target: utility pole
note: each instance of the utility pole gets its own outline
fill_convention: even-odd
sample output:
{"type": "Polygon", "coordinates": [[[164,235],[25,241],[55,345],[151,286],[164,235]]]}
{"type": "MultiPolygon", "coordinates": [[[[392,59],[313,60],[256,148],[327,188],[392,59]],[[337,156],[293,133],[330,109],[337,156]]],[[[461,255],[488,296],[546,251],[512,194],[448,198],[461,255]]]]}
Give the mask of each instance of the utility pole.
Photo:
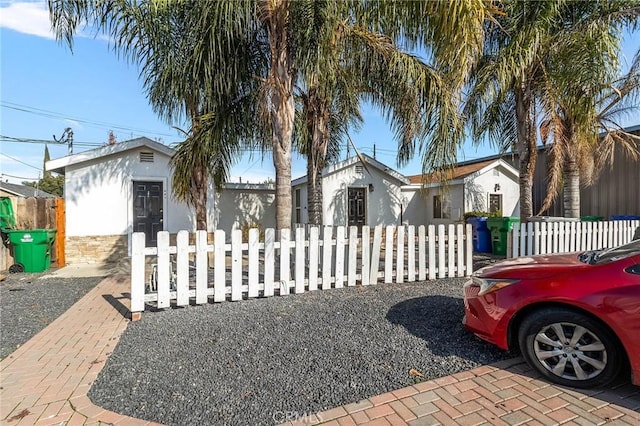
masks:
{"type": "Polygon", "coordinates": [[[53,134],[53,138],[56,142],[61,144],[66,143],[68,144],[68,154],[71,155],[73,154],[73,130],[69,127],[64,129],[63,133],[59,139],[54,135],[53,134]]]}

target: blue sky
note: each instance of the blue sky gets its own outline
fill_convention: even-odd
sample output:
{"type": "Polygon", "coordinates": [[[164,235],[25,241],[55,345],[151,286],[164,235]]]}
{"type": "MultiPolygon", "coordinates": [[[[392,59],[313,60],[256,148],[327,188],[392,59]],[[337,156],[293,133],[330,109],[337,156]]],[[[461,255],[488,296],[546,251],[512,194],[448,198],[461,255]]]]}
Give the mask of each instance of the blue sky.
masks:
{"type": "MultiPolygon", "coordinates": [[[[23,2],[0,0],[1,82],[0,136],[30,140],[52,140],[54,135],[59,138],[66,127],[72,127],[74,134],[74,153],[100,146],[108,140],[109,130],[113,131],[119,141],[144,136],[169,144],[181,141],[181,133],[160,120],[150,108],[138,78],[138,69],[116,56],[103,36],[82,32],[75,40],[73,54],[67,46],[56,41],[51,33],[45,2],[23,2]]],[[[16,183],[26,180],[36,180],[41,172],[45,144],[39,143],[1,141],[0,146],[0,170],[3,180],[16,183]]],[[[351,138],[360,151],[371,155],[375,143],[378,160],[392,167],[396,166],[396,144],[386,122],[376,109],[366,108],[363,112],[366,121],[360,132],[351,132],[351,138]]],[[[247,154],[233,167],[231,181],[260,182],[275,175],[270,155],[254,154],[253,158],[247,154]]],[[[461,160],[468,160],[492,154],[492,149],[488,147],[475,148],[469,144],[464,147],[461,160]]],[[[624,51],[628,61],[640,45],[640,37],[626,37],[624,51]]],[[[296,178],[306,173],[304,160],[294,153],[292,176],[296,178]]],[[[67,156],[67,145],[48,144],[51,159],[67,156]]],[[[407,175],[420,173],[420,159],[416,158],[406,166],[397,170],[407,175]]],[[[640,124],[640,120],[629,120],[629,125],[640,124]]]]}

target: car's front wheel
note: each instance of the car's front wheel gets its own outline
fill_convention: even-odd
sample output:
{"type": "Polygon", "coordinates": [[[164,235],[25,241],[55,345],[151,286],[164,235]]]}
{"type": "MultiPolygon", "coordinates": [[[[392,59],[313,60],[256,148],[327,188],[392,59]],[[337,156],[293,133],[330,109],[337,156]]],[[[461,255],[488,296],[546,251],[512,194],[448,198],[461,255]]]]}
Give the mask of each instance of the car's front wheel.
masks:
{"type": "Polygon", "coordinates": [[[527,316],[522,322],[519,329],[519,344],[523,356],[530,365],[551,381],[562,385],[583,388],[607,385],[618,376],[622,364],[617,342],[608,329],[599,322],[583,314],[562,308],[547,308],[535,312],[527,316]]]}

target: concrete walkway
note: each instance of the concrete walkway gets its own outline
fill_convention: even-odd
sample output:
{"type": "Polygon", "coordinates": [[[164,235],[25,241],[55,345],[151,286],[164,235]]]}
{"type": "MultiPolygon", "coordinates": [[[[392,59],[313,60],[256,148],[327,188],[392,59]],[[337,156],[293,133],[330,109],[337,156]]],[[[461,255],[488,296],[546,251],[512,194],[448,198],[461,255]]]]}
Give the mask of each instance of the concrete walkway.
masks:
{"type": "MultiPolygon", "coordinates": [[[[624,383],[607,390],[578,391],[551,385],[541,380],[519,358],[491,366],[487,366],[426,382],[320,413],[283,413],[279,421],[289,424],[323,423],[329,425],[421,425],[450,424],[471,425],[482,424],[505,425],[527,424],[534,425],[595,425],[599,424],[640,425],[640,388],[624,383]]],[[[130,281],[128,275],[115,275],[106,278],[61,316],[0,363],[0,425],[90,425],[107,424],[140,425],[155,424],[106,411],[90,402],[87,393],[128,324],[130,281]]]]}

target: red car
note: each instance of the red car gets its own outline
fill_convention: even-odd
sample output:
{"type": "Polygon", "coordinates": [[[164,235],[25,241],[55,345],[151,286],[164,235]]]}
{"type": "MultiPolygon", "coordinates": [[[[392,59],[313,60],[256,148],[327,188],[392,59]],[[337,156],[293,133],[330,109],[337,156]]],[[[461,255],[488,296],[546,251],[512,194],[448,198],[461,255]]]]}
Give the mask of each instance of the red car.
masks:
{"type": "Polygon", "coordinates": [[[640,239],[613,249],[576,254],[550,255],[517,258],[503,262],[478,270],[464,288],[465,317],[462,323],[472,332],[481,338],[506,350],[519,350],[527,362],[549,380],[562,385],[582,388],[606,385],[615,379],[621,371],[630,369],[632,383],[640,386],[640,239]]]}

